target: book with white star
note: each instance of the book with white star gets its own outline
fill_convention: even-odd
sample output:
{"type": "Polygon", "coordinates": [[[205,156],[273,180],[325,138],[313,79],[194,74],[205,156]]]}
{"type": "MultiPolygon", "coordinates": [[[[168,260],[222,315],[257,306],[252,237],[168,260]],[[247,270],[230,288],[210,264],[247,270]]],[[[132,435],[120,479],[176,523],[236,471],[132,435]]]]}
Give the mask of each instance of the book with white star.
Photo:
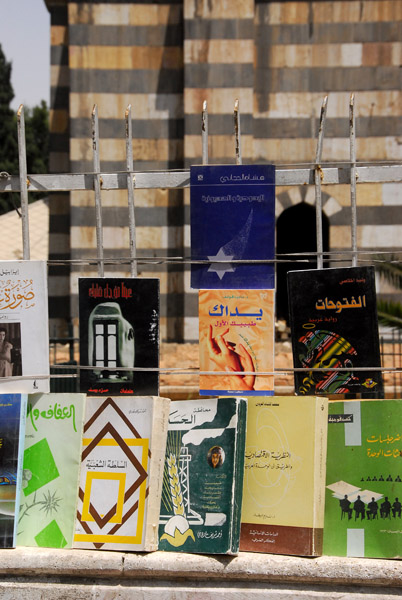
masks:
{"type": "Polygon", "coordinates": [[[275,167],[271,165],[216,165],[214,166],[192,166],[190,173],[191,213],[191,257],[193,262],[191,266],[191,287],[195,289],[274,289],[275,207],[275,167]]]}

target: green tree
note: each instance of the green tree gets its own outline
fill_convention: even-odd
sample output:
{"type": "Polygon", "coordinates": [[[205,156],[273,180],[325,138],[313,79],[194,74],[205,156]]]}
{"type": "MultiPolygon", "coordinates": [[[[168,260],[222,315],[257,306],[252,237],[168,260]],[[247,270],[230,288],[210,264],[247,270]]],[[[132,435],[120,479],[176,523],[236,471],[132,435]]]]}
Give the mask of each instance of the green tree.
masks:
{"type": "MultiPolygon", "coordinates": [[[[19,175],[17,120],[16,114],[9,106],[14,97],[14,93],[11,81],[12,64],[7,61],[0,44],[0,168],[0,172],[4,171],[12,175],[19,175]]],[[[27,162],[27,173],[48,173],[49,141],[49,127],[48,108],[43,100],[40,105],[31,109],[24,107],[27,162]]],[[[20,196],[16,193],[0,193],[0,214],[20,206],[20,196]]],[[[31,202],[43,197],[43,193],[29,194],[29,201],[31,202]]]]}
{"type": "MultiPolygon", "coordinates": [[[[402,305],[399,301],[377,299],[377,309],[379,322],[383,325],[394,328],[402,329],[402,305]]],[[[386,263],[383,258],[379,257],[375,264],[377,272],[389,283],[398,289],[402,289],[402,266],[399,260],[392,255],[386,263]]]]}

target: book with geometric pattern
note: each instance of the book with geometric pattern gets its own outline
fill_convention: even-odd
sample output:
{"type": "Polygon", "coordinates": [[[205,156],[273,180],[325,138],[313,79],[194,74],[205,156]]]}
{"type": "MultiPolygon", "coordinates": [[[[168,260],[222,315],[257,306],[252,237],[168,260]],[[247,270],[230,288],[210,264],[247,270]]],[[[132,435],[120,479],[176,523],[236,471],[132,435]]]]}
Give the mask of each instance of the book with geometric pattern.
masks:
{"type": "Polygon", "coordinates": [[[85,395],[69,393],[29,394],[25,439],[25,444],[17,537],[17,546],[33,546],[59,548],[68,548],[72,546],[76,509],[85,395]]]}
{"type": "Polygon", "coordinates": [[[74,548],[128,551],[149,551],[157,549],[157,528],[159,512],[170,400],[158,397],[88,397],[84,430],[81,468],[74,548]]]}

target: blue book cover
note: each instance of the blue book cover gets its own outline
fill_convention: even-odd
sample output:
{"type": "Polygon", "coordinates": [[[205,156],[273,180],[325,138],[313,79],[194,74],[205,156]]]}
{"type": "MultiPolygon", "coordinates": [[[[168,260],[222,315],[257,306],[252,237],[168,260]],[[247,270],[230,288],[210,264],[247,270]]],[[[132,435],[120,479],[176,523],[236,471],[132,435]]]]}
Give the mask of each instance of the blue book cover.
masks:
{"type": "Polygon", "coordinates": [[[221,165],[217,166],[191,166],[191,259],[209,262],[191,265],[191,287],[195,289],[274,289],[274,263],[253,263],[252,261],[273,261],[275,246],[275,167],[271,165],[221,165]],[[248,263],[240,263],[236,261],[251,261],[248,263]]]}
{"type": "Polygon", "coordinates": [[[27,406],[27,394],[1,394],[0,399],[0,548],[6,548],[15,547],[16,535],[16,526],[18,518],[19,498],[22,476],[24,441],[27,406]]]}

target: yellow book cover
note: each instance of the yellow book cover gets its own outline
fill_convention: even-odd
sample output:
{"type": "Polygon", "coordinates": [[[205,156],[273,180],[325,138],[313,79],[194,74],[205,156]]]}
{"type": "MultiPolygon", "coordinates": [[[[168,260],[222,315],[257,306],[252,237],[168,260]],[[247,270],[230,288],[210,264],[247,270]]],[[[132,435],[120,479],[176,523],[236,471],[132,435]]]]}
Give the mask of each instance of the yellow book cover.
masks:
{"type": "Polygon", "coordinates": [[[273,375],[274,359],[274,289],[260,290],[255,289],[243,290],[213,290],[199,290],[199,341],[200,363],[200,394],[209,395],[227,395],[268,396],[274,394],[274,379],[273,375]],[[204,372],[211,372],[210,376],[204,372]]]}
{"type": "Polygon", "coordinates": [[[322,540],[324,515],[326,446],[327,436],[328,402],[326,398],[306,397],[276,397],[272,399],[249,398],[248,409],[240,550],[306,556],[315,556],[322,553],[322,540]]]}

